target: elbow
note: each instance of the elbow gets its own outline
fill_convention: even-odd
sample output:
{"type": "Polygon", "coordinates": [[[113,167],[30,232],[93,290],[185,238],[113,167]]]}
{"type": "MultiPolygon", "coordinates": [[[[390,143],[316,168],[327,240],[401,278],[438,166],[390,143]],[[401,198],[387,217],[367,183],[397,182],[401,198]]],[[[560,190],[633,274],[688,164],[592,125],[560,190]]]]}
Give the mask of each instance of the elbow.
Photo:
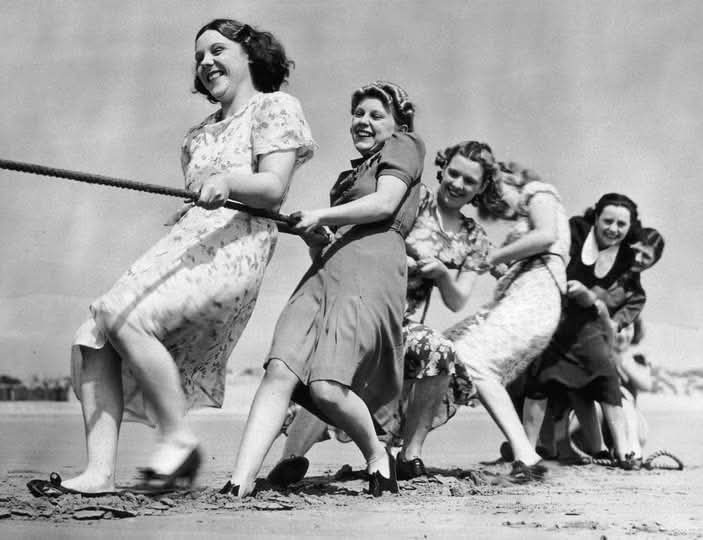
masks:
{"type": "Polygon", "coordinates": [[[393,216],[396,210],[397,204],[393,201],[384,199],[378,202],[376,213],[379,220],[385,220],[393,216]]]}
{"type": "Polygon", "coordinates": [[[556,230],[542,230],[541,233],[540,242],[542,250],[548,250],[558,239],[557,235],[556,230]]]}
{"type": "Polygon", "coordinates": [[[456,298],[449,302],[447,304],[448,309],[453,312],[456,313],[462,310],[466,305],[468,301],[468,297],[462,297],[460,298],[456,298]]]}
{"type": "Polygon", "coordinates": [[[282,204],[285,192],[281,185],[272,185],[267,189],[262,191],[258,199],[262,208],[274,211],[278,211],[282,204]]]}

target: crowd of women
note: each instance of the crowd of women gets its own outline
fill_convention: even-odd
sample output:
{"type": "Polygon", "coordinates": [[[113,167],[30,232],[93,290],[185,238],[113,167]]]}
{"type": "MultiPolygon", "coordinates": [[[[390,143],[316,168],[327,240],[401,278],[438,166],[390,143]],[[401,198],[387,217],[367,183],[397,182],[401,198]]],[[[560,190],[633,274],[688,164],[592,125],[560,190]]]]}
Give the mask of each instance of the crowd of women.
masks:
{"type": "MultiPolygon", "coordinates": [[[[283,429],[288,434],[282,459],[269,474],[270,483],[284,486],[302,479],[308,469],[307,450],[329,433],[355,443],[366,460],[370,494],[398,493],[398,481],[427,474],[421,454],[429,431],[451,420],[459,406],[478,398],[507,438],[501,452],[512,462],[511,477],[518,481],[540,480],[547,473],[544,458],[552,457],[557,420],[573,416],[568,429],[578,432],[584,451],[598,457],[611,452],[615,464],[630,470],[641,462],[643,429],[636,410],[633,385],[641,378],[622,352],[646,299],[638,275],[660,258],[664,243],[657,231],[641,228],[637,205],[625,195],[609,192],[582,216],[568,218],[558,191],[532,171],[514,162],[498,161],[489,145],[475,141],[456,142],[436,154],[436,190],[421,183],[426,147],[415,129],[415,105],[399,85],[378,80],[351,92],[351,141],[359,155],[332,185],[329,207],[294,212],[292,230],[307,242],[312,262],[278,318],[262,380],[254,398],[229,479],[219,492],[237,497],[252,496],[264,458],[283,429]],[[430,327],[425,319],[433,290],[454,313],[464,309],[477,277],[488,272],[497,280],[491,303],[444,331],[430,327]],[[505,220],[513,225],[504,241],[493,244],[480,224],[462,211],[472,204],[481,220],[505,220]],[[601,429],[600,412],[608,430],[601,429]]],[[[181,157],[186,186],[200,197],[177,213],[169,232],[131,266],[109,291],[90,305],[91,317],[77,332],[72,351],[74,387],[83,409],[88,464],[80,474],[64,481],[54,472],[48,480],[31,480],[27,487],[37,496],[114,493],[118,437],[123,418],[136,419],[156,427],[157,439],[141,478],[143,489],[161,491],[192,483],[203,461],[202,446],[184,418],[190,407],[223,405],[227,361],[254,308],[263,276],[276,244],[275,221],[222,207],[228,199],[275,212],[282,206],[296,170],[317,150],[298,99],[280,91],[292,65],[275,36],[234,20],[217,19],[200,28],[195,37],[195,90],[220,107],[186,134],[181,157]]]]}

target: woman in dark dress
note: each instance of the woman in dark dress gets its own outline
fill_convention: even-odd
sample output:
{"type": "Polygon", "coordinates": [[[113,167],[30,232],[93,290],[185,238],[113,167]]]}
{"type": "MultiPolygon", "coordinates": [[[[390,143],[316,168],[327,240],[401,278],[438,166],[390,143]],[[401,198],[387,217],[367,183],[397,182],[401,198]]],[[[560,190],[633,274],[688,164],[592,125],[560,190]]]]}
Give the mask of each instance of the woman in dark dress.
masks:
{"type": "MultiPolygon", "coordinates": [[[[633,446],[627,437],[618,374],[613,356],[613,338],[616,333],[634,321],[645,303],[645,294],[640,284],[639,274],[630,272],[634,259],[634,252],[630,246],[638,236],[640,228],[636,204],[626,196],[615,193],[605,194],[584,216],[570,218],[571,238],[570,262],[567,267],[567,300],[562,320],[547,349],[531,366],[526,384],[525,427],[531,442],[535,445],[544,416],[547,398],[564,401],[569,398],[583,426],[595,426],[595,401],[601,404],[607,422],[613,434],[616,458],[623,468],[631,468],[634,458],[633,446]]],[[[590,430],[586,437],[593,442],[597,452],[600,430],[590,430]]]]}
{"type": "MultiPolygon", "coordinates": [[[[427,474],[421,457],[425,440],[431,430],[444,424],[456,413],[459,405],[466,405],[475,394],[470,379],[455,376],[455,356],[453,344],[439,332],[423,323],[434,288],[447,309],[457,312],[466,305],[478,275],[488,270],[486,259],[491,244],[480,224],[461,212],[467,203],[477,206],[480,198],[499,198],[495,179],[496,163],[489,145],[476,141],[462,141],[438,153],[435,161],[439,185],[435,191],[422,184],[417,218],[405,241],[408,269],[405,318],[403,327],[405,342],[405,366],[403,390],[400,398],[384,407],[384,414],[379,414],[384,433],[380,436],[387,446],[403,446],[397,457],[397,476],[400,481],[427,474]]],[[[327,425],[304,410],[292,410],[282,460],[274,468],[267,478],[275,485],[284,486],[302,480],[310,462],[304,456],[315,443],[333,437],[342,442],[349,442],[348,436],[336,429],[328,430],[327,425]]]]}
{"type": "Polygon", "coordinates": [[[384,422],[375,415],[400,393],[403,377],[403,347],[402,330],[407,272],[404,240],[416,216],[425,150],[423,142],[413,132],[414,108],[405,91],[393,83],[377,82],[354,91],[351,102],[351,135],[355,147],[362,157],[352,162],[352,169],[341,173],[331,191],[331,208],[299,212],[297,230],[311,232],[328,225],[334,230],[334,241],[314,254],[313,263],[292,295],[278,320],[263,379],[252,405],[231,478],[222,490],[240,497],[250,495],[263,460],[281,429],[291,399],[322,419],[346,432],[357,445],[366,459],[370,480],[369,491],[376,497],[384,491],[398,492],[394,460],[377,437],[375,427],[384,422]]]}

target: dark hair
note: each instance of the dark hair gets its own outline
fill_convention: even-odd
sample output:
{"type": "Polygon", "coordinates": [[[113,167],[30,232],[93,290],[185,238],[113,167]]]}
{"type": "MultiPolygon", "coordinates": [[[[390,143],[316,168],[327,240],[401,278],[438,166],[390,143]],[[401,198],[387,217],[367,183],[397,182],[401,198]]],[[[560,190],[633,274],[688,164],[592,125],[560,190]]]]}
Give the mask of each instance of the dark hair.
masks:
{"type": "Polygon", "coordinates": [[[438,152],[435,159],[435,163],[440,169],[437,173],[437,179],[441,182],[444,169],[457,154],[482,165],[481,187],[480,192],[469,202],[480,210],[505,202],[500,198],[500,192],[495,180],[497,169],[497,165],[490,146],[485,143],[471,140],[463,141],[438,152]]]}
{"type": "Polygon", "coordinates": [[[653,260],[650,267],[657,263],[661,258],[665,246],[665,242],[663,237],[656,229],[648,227],[643,227],[640,232],[639,240],[645,245],[653,248],[653,260]]]}
{"type": "Polygon", "coordinates": [[[628,244],[633,244],[641,238],[641,225],[639,218],[637,206],[635,202],[625,195],[617,193],[607,193],[598,200],[594,207],[587,209],[584,214],[584,218],[593,225],[607,206],[618,206],[626,208],[629,212],[631,225],[627,235],[622,242],[628,244]]]}
{"type": "MultiPolygon", "coordinates": [[[[226,38],[239,44],[246,54],[249,60],[249,69],[254,87],[259,91],[266,93],[275,92],[286,82],[294,62],[287,57],[283,46],[271,33],[257,30],[248,25],[232,19],[215,19],[198,30],[196,40],[205,32],[212,29],[226,38]]],[[[199,79],[196,72],[194,80],[195,92],[204,94],[212,104],[218,101],[213,98],[199,79]]]]}
{"type": "Polygon", "coordinates": [[[364,98],[370,97],[379,99],[393,115],[395,122],[398,126],[405,126],[408,132],[412,132],[414,128],[415,105],[409,100],[407,92],[401,87],[394,83],[386,81],[375,81],[375,82],[361,87],[354,91],[351,98],[351,113],[353,113],[360,101],[364,98]]]}

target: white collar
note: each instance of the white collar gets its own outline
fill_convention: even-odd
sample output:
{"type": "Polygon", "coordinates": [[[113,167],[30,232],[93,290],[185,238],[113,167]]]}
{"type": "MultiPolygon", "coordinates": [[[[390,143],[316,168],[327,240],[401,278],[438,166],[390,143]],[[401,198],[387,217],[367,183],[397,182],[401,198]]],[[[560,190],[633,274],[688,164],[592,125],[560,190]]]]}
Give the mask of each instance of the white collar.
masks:
{"type": "Polygon", "coordinates": [[[592,226],[581,249],[581,260],[587,266],[594,265],[594,273],[596,278],[602,278],[606,276],[613,266],[620,248],[620,244],[600,250],[597,244],[593,227],[592,226]]]}

